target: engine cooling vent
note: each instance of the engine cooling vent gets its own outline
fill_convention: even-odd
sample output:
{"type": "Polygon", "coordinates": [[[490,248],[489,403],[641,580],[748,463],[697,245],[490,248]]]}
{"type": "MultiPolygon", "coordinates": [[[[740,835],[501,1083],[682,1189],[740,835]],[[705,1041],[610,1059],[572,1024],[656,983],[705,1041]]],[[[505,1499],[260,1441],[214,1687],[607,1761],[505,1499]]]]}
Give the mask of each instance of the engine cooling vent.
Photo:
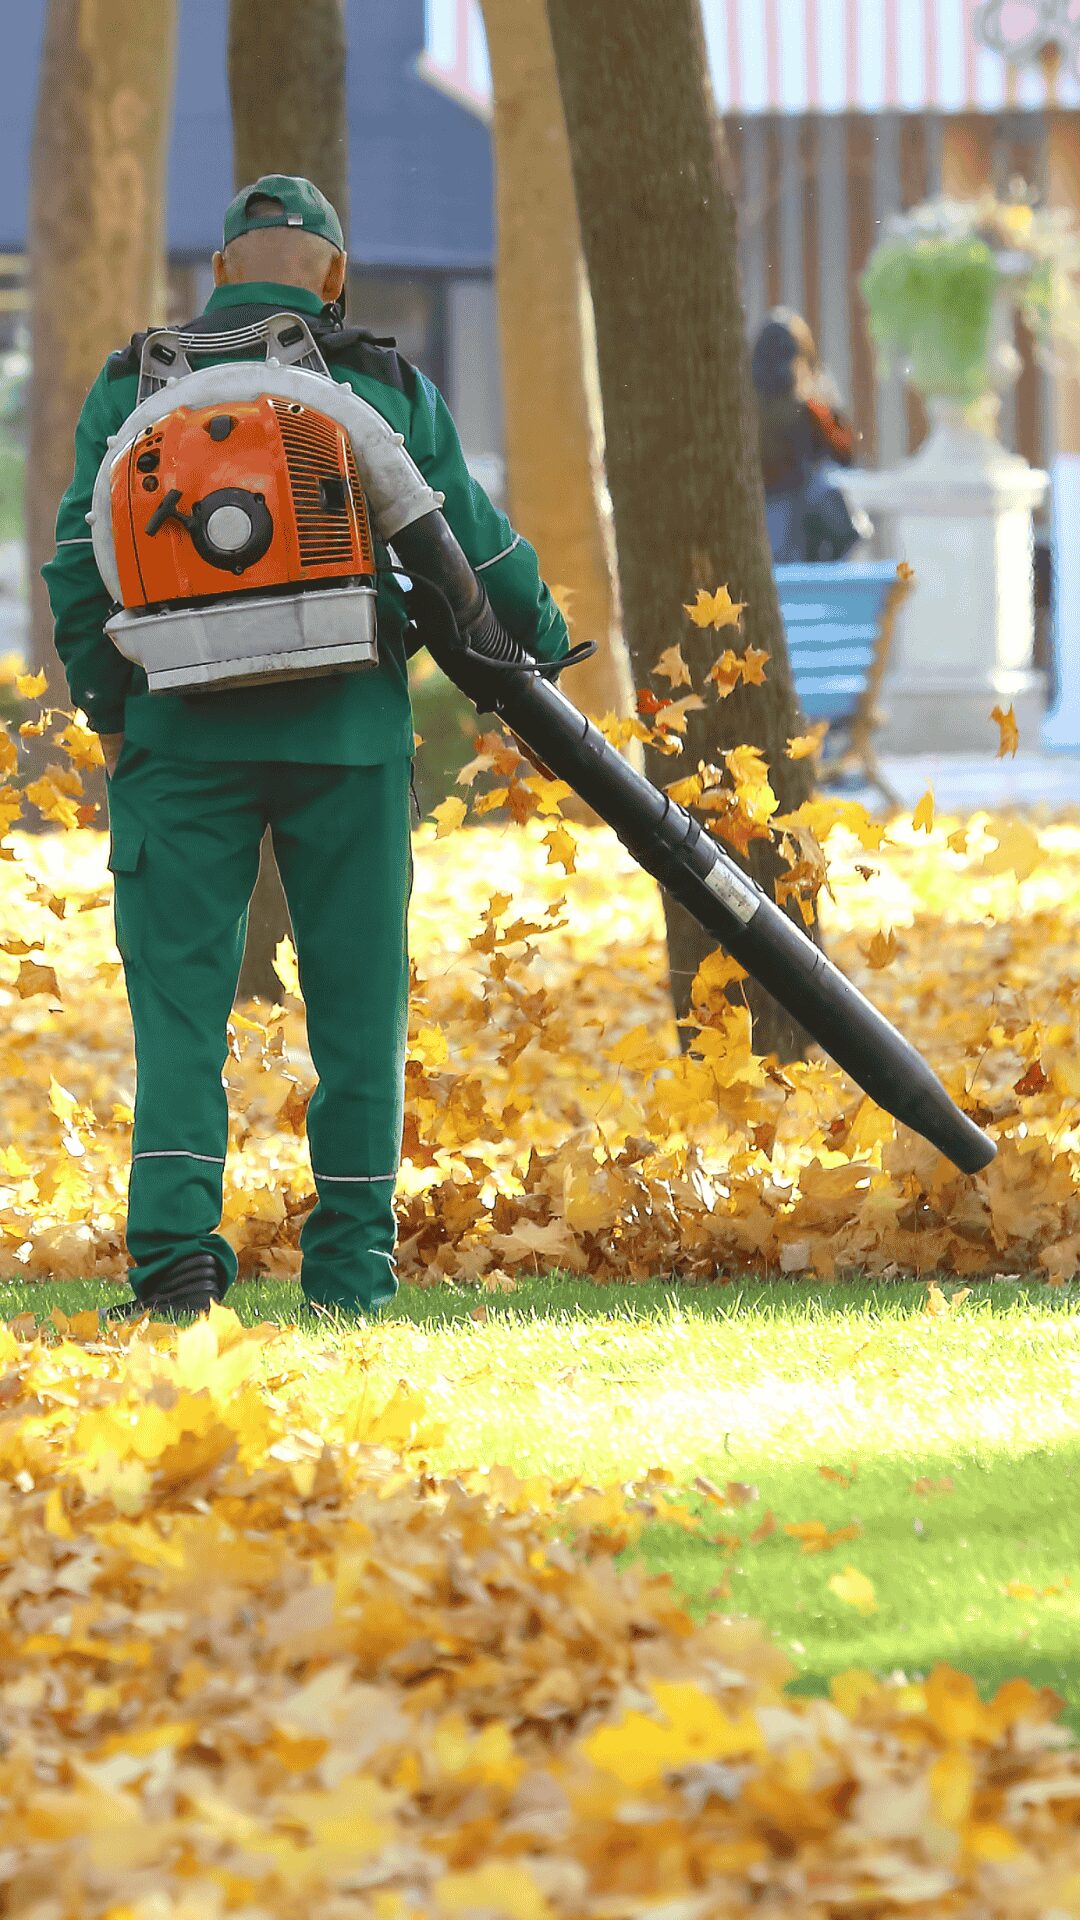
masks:
{"type": "Polygon", "coordinates": [[[338,568],[344,575],[358,570],[353,514],[328,511],[322,499],[321,481],[342,479],[340,428],[307,407],[301,412],[291,411],[289,402],[275,398],[273,402],[285,453],[298,535],[299,554],[302,566],[313,569],[338,568]]]}
{"type": "Polygon", "coordinates": [[[366,498],[361,484],[351,441],[346,439],[345,451],[348,483],[350,487],[356,515],[357,529],[362,560],[361,571],[365,573],[374,573],[376,569],[366,498]]]}

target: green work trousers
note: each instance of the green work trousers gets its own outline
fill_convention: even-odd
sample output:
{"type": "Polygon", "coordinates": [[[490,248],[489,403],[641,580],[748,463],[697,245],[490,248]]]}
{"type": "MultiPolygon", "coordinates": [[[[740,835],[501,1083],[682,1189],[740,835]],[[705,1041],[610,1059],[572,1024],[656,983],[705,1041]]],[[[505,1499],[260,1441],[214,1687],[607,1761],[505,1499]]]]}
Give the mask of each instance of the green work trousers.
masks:
{"type": "Polygon", "coordinates": [[[301,1230],[302,1286],[312,1302],[371,1310],[395,1294],[393,1196],[401,1143],[408,990],[407,913],[411,876],[408,757],[368,766],[179,760],[127,742],[109,784],[110,865],[114,878],[117,943],[124,965],[135,1038],[137,1077],[127,1236],[135,1292],[152,1292],[155,1275],[179,1257],[206,1250],[218,1257],[231,1284],[238,1262],[219,1230],[229,1122],[223,1068],[262,836],[268,825],[291,916],[317,1085],[308,1109],[307,1131],[317,1202],[301,1230]]]}

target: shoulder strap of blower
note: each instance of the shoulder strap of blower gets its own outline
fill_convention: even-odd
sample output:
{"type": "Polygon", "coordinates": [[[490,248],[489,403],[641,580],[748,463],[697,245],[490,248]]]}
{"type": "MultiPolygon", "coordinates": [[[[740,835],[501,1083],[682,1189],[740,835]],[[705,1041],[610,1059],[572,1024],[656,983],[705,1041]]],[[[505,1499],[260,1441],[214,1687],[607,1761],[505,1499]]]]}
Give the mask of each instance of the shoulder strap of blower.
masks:
{"type": "MultiPolygon", "coordinates": [[[[410,363],[397,351],[395,338],[376,336],[361,328],[344,326],[336,309],[330,305],[318,316],[303,316],[319,348],[328,362],[337,361],[384,384],[406,393],[410,392],[416,375],[410,363]]],[[[269,308],[263,303],[234,306],[212,314],[200,314],[178,329],[185,332],[222,332],[251,325],[275,311],[288,309],[269,308]]],[[[107,376],[110,381],[139,374],[143,346],[150,333],[161,329],[146,329],[133,335],[128,345],[112,354],[107,363],[107,376]]]]}

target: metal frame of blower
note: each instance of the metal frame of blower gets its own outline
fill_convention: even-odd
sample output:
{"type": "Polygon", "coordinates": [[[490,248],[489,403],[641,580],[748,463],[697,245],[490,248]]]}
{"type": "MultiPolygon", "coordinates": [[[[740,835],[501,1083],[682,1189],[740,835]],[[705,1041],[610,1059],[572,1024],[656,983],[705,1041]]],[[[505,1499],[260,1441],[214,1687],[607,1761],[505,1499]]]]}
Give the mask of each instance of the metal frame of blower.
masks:
{"type": "Polygon", "coordinates": [[[396,433],[376,410],[332,376],[304,319],[284,312],[246,328],[220,334],[186,333],[164,329],[148,335],[142,350],[138,403],[110,443],[97,475],[88,519],[98,569],[117,607],[105,627],[118,650],[145,670],[151,692],[203,692],[376,666],[377,660],[375,586],[356,582],[291,593],[233,593],[175,607],[124,609],[112,525],[111,489],[114,470],[142,434],[181,406],[208,407],[272,396],[300,404],[331,419],[349,434],[374,527],[387,544],[409,519],[442,504],[442,497],[429,487],[396,433]],[[265,360],[232,360],[193,370],[191,356],[248,353],[261,345],[267,349],[265,360]]]}

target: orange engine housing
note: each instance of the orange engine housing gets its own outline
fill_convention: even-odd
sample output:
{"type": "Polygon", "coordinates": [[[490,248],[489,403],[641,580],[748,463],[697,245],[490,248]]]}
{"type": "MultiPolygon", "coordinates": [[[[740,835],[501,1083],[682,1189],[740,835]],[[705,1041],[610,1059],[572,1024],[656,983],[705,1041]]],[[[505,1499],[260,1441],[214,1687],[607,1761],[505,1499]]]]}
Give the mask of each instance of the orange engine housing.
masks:
{"type": "Polygon", "coordinates": [[[140,434],[112,468],[111,489],[113,535],[124,608],[135,609],[375,575],[375,562],[368,514],[349,437],[342,427],[313,408],[268,394],[251,401],[190,408],[181,406],[140,434]]]}

